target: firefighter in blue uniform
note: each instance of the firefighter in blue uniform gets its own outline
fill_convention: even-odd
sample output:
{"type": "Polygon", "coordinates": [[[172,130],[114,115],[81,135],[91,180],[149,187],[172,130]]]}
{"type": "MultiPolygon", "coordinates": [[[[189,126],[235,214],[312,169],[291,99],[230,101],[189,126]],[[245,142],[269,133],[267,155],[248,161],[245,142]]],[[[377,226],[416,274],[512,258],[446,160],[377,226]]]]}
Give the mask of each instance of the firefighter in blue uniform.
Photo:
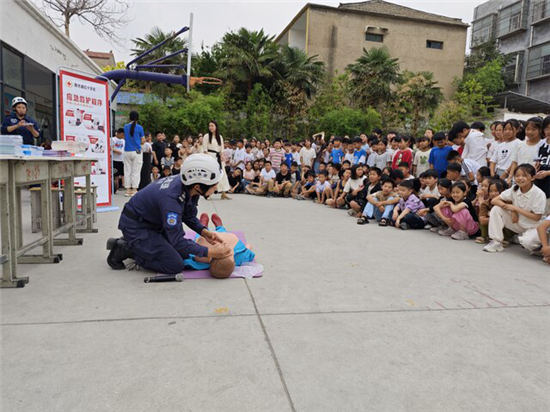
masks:
{"type": "Polygon", "coordinates": [[[13,113],[5,117],[1,127],[1,134],[8,135],[20,135],[23,139],[23,144],[30,145],[35,145],[34,139],[39,137],[39,128],[37,122],[29,116],[27,116],[27,103],[25,99],[21,97],[15,97],[12,101],[12,105],[13,113]]]}
{"type": "Polygon", "coordinates": [[[215,232],[211,232],[198,221],[197,214],[197,206],[200,195],[207,198],[216,191],[222,172],[218,163],[214,158],[206,154],[195,154],[188,157],[182,166],[180,175],[170,176],[150,184],[133,196],[125,206],[119,221],[119,227],[124,237],[108,239],[107,248],[110,252],[107,259],[109,266],[116,270],[126,269],[124,260],[133,258],[138,266],[161,273],[170,274],[180,273],[184,268],[184,260],[190,255],[220,259],[231,255],[231,250],[215,232]],[[192,240],[185,239],[182,222],[215,246],[210,248],[199,245],[192,240]]]}

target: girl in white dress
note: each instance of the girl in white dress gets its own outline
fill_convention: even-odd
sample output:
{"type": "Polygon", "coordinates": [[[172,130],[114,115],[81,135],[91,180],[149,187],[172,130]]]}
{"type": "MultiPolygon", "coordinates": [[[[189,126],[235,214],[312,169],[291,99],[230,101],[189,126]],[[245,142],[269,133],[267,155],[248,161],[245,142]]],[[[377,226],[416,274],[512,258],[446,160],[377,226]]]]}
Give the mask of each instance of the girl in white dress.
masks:
{"type": "Polygon", "coordinates": [[[202,152],[208,154],[216,159],[222,168],[222,177],[218,185],[218,191],[221,192],[221,200],[229,200],[231,199],[227,194],[230,188],[225,168],[225,164],[222,160],[222,155],[224,148],[224,142],[223,138],[219,133],[217,122],[211,121],[209,124],[209,133],[203,136],[202,152]]]}

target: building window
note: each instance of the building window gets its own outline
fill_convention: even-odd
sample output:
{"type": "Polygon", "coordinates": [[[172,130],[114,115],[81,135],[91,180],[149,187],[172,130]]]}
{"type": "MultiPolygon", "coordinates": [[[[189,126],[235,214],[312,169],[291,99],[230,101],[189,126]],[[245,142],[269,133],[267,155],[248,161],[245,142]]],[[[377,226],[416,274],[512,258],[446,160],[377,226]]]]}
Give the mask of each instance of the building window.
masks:
{"type": "Polygon", "coordinates": [[[384,38],[384,36],[380,34],[368,33],[366,33],[365,36],[365,40],[367,41],[378,42],[382,43],[384,38]]]}
{"type": "Polygon", "coordinates": [[[5,47],[3,47],[2,50],[3,77],[3,81],[7,84],[15,88],[19,89],[23,89],[23,58],[19,55],[13,52],[5,47]]]}
{"type": "Polygon", "coordinates": [[[426,45],[427,48],[443,50],[443,42],[439,41],[427,40],[426,45]]]}
{"type": "Polygon", "coordinates": [[[528,7],[529,2],[520,1],[502,9],[499,13],[498,20],[497,30],[499,38],[515,32],[519,30],[524,30],[527,26],[527,12],[526,7],[528,7]]]}
{"type": "Polygon", "coordinates": [[[527,74],[526,76],[527,80],[533,79],[538,77],[550,75],[550,42],[545,44],[531,48],[529,52],[529,58],[527,68],[527,74]]]}
{"type": "Polygon", "coordinates": [[[495,34],[496,22],[497,15],[493,14],[472,22],[472,38],[471,42],[473,47],[480,45],[494,38],[495,34]]]}
{"type": "Polygon", "coordinates": [[[533,3],[532,22],[535,23],[550,18],[550,0],[535,0],[534,5],[533,3]]]}
{"type": "Polygon", "coordinates": [[[524,52],[520,51],[505,56],[505,64],[503,68],[503,73],[506,83],[511,85],[514,84],[520,84],[523,70],[524,52]]]}

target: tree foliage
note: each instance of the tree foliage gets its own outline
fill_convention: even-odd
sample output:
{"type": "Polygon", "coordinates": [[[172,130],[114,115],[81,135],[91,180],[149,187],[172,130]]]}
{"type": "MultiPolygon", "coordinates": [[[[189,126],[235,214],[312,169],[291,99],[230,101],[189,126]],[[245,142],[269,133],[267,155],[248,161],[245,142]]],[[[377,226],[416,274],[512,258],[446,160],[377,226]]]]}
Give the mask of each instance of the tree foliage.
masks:
{"type": "Polygon", "coordinates": [[[353,103],[358,107],[364,109],[371,107],[381,109],[392,96],[392,86],[400,82],[401,78],[398,59],[391,57],[387,48],[373,48],[369,50],[363,49],[363,55],[354,63],[347,66],[350,76],[350,93],[353,103]]]}
{"type": "Polygon", "coordinates": [[[349,107],[343,107],[343,108],[331,110],[322,117],[319,125],[320,129],[332,134],[340,136],[356,136],[363,132],[370,133],[372,129],[381,125],[381,117],[375,110],[371,109],[364,111],[360,109],[353,109],[349,107]]]}
{"type": "Polygon", "coordinates": [[[417,73],[407,72],[404,76],[404,82],[399,87],[396,93],[399,104],[399,111],[410,125],[410,132],[413,136],[417,135],[421,122],[425,122],[437,107],[443,99],[443,95],[434,78],[433,73],[429,72],[421,72],[417,73]]]}
{"type": "MultiPolygon", "coordinates": [[[[174,32],[165,32],[156,25],[143,37],[139,37],[131,40],[133,44],[132,55],[137,57],[151,48],[172,36],[174,32]]],[[[185,48],[187,44],[186,40],[176,37],[160,47],[147,56],[143,62],[138,62],[138,64],[145,64],[172,54],[185,48]]],[[[137,84],[158,95],[164,102],[170,96],[177,94],[181,94],[185,92],[185,88],[180,85],[138,81],[137,84]]],[[[157,64],[161,65],[184,65],[186,61],[186,53],[182,53],[163,60],[157,64]]],[[[168,68],[153,68],[146,71],[170,74],[177,74],[184,75],[184,69],[168,68]]]]}

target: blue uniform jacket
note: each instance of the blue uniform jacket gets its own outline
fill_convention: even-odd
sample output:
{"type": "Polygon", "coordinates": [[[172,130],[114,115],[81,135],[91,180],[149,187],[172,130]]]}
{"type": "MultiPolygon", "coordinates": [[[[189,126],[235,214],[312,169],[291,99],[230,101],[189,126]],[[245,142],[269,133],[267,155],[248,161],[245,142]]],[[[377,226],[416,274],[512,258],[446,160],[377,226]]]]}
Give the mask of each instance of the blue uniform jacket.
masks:
{"type": "MultiPolygon", "coordinates": [[[[1,134],[6,135],[21,135],[23,138],[23,144],[30,145],[34,145],[34,138],[31,132],[25,127],[21,127],[9,133],[7,129],[8,126],[13,126],[20,122],[20,120],[15,113],[13,113],[5,117],[1,129],[1,134]]],[[[33,124],[36,131],[40,131],[37,122],[29,116],[25,116],[23,119],[26,123],[33,124]]]]}
{"type": "MultiPolygon", "coordinates": [[[[157,181],[148,185],[131,198],[126,207],[145,221],[143,224],[134,220],[137,227],[144,227],[153,228],[159,232],[163,233],[168,241],[183,258],[193,255],[204,257],[208,256],[208,248],[200,245],[191,240],[184,238],[185,233],[182,226],[182,222],[194,231],[200,234],[205,227],[199,221],[197,217],[197,207],[199,196],[191,197],[189,193],[189,188],[183,184],[179,175],[174,175],[157,181]]],[[[129,220],[123,215],[118,228],[124,231],[124,226],[128,225],[129,220]]]]}

